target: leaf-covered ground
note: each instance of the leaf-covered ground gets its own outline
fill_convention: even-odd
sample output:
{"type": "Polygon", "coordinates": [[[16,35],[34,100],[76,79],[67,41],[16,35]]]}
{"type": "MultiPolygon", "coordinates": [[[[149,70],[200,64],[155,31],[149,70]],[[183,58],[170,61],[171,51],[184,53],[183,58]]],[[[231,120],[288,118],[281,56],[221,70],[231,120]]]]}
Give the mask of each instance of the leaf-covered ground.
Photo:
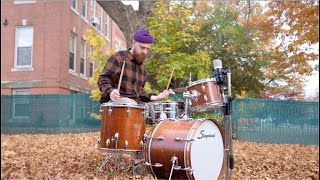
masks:
{"type": "MultiPolygon", "coordinates": [[[[96,171],[108,153],[99,151],[96,145],[96,141],[99,136],[99,132],[94,133],[68,134],[42,135],[44,134],[30,135],[1,135],[1,179],[99,179],[155,179],[148,173],[143,176],[132,176],[133,158],[129,155],[123,155],[122,160],[116,163],[116,158],[113,158],[102,172],[96,171]]],[[[276,179],[319,179],[319,146],[307,146],[287,144],[272,144],[249,142],[233,141],[233,152],[235,159],[235,165],[232,175],[232,179],[261,179],[265,180],[276,179]]]]}

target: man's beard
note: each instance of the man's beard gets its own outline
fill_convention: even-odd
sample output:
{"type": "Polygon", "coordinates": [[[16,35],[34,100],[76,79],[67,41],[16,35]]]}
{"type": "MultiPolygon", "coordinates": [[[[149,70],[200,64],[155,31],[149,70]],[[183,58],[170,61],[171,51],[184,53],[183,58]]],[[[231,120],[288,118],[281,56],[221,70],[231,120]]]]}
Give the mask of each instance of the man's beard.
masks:
{"type": "Polygon", "coordinates": [[[142,52],[141,54],[137,53],[135,49],[133,49],[133,55],[135,60],[138,65],[141,65],[143,62],[145,58],[145,56],[142,52]]]}

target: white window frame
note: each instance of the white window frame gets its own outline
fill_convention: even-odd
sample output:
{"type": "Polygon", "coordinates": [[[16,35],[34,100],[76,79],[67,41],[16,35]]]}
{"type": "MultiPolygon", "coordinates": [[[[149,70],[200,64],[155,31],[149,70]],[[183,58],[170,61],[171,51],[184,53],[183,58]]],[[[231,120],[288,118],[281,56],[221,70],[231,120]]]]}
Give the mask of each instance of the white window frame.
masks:
{"type": "Polygon", "coordinates": [[[81,12],[80,13],[82,17],[86,18],[87,16],[87,0],[82,0],[81,3],[82,1],[81,6],[81,12]],[[85,14],[83,16],[83,5],[85,9],[85,13],[84,11],[85,14]]]}
{"type": "Polygon", "coordinates": [[[120,42],[116,40],[115,41],[115,50],[116,52],[120,50],[120,42]]]}
{"type": "Polygon", "coordinates": [[[105,12],[106,15],[104,23],[105,21],[104,25],[106,26],[104,26],[105,28],[104,36],[108,39],[106,40],[110,40],[110,18],[108,14],[106,13],[105,12]]]}
{"type": "Polygon", "coordinates": [[[91,12],[90,11],[91,14],[91,18],[95,16],[95,13],[96,9],[95,11],[96,5],[95,0],[91,0],[90,3],[91,8],[90,6],[91,12]]]}
{"type": "Polygon", "coordinates": [[[91,58],[90,56],[89,70],[89,78],[93,78],[93,74],[95,65],[93,58],[92,60],[92,55],[94,51],[94,50],[93,46],[90,46],[89,52],[90,50],[90,54],[91,58]],[[92,64],[92,76],[90,73],[90,64],[92,64]]]}
{"type": "MultiPolygon", "coordinates": [[[[14,0],[14,4],[23,4],[36,3],[36,0],[14,0]]],[[[2,2],[2,1],[1,0],[1,2],[2,2]]]]}
{"type": "Polygon", "coordinates": [[[100,15],[99,16],[100,20],[100,24],[98,28],[101,34],[102,34],[102,31],[103,27],[102,29],[103,25],[103,21],[104,23],[103,18],[103,13],[104,11],[102,7],[100,6],[99,5],[100,11],[100,15]]]}
{"type": "Polygon", "coordinates": [[[86,44],[84,40],[82,40],[80,44],[80,77],[85,78],[86,78],[86,44]],[[83,58],[83,72],[81,72],[81,68],[82,60],[83,58]]]}
{"type": "Polygon", "coordinates": [[[76,59],[77,59],[76,55],[76,51],[77,47],[76,49],[77,45],[76,47],[77,41],[77,36],[75,34],[71,33],[69,41],[69,59],[68,63],[69,61],[68,67],[69,65],[68,69],[69,67],[69,73],[76,73],[76,59]],[[74,69],[71,69],[70,66],[70,53],[73,53],[74,54],[73,61],[74,69]],[[71,43],[73,39],[73,47],[71,47],[71,43]],[[72,48],[74,49],[71,49],[72,48]],[[75,52],[72,52],[73,51],[75,52]]]}
{"type": "MultiPolygon", "coordinates": [[[[14,69],[32,69],[33,61],[33,53],[34,31],[34,27],[30,26],[19,26],[21,27],[16,27],[15,38],[15,50],[14,65],[14,69]],[[31,29],[32,31],[31,43],[31,54],[30,64],[28,65],[18,65],[18,48],[21,47],[30,47],[30,46],[27,46],[19,45],[20,39],[20,35],[21,35],[19,30],[21,29],[31,29]]],[[[22,39],[21,41],[23,41],[22,39]]]]}
{"type": "Polygon", "coordinates": [[[71,9],[72,9],[77,12],[78,2],[78,0],[74,0],[70,0],[71,4],[70,5],[71,9]],[[75,7],[73,7],[73,1],[75,2],[75,7]]]}
{"type": "MultiPolygon", "coordinates": [[[[12,110],[12,118],[15,119],[28,119],[31,117],[27,116],[20,116],[16,114],[16,105],[26,104],[24,105],[28,107],[30,102],[28,98],[23,98],[23,101],[17,102],[17,99],[15,98],[13,99],[12,110]]],[[[28,95],[30,94],[30,90],[28,89],[12,89],[12,95],[28,95]]]]}

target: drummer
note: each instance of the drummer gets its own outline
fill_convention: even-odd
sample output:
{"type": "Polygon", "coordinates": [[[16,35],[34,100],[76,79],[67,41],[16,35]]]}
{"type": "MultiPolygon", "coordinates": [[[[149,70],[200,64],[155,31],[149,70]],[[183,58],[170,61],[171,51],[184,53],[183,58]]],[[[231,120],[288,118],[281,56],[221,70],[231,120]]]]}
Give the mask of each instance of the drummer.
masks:
{"type": "MultiPolygon", "coordinates": [[[[162,100],[169,97],[169,90],[165,90],[157,95],[149,94],[143,89],[146,81],[146,74],[145,67],[143,63],[146,57],[153,42],[153,37],[147,29],[143,28],[135,32],[133,38],[133,47],[126,50],[117,52],[111,56],[109,58],[106,63],[102,72],[99,76],[98,80],[98,84],[101,94],[100,103],[107,102],[111,100],[114,102],[118,102],[122,103],[123,99],[120,99],[120,97],[126,97],[132,99],[139,104],[143,102],[158,101],[162,100]],[[125,64],[120,87],[118,92],[118,84],[120,79],[122,68],[125,60],[125,64]]],[[[130,101],[125,103],[130,103],[130,101]]]]}
{"type": "MultiPolygon", "coordinates": [[[[101,94],[100,103],[104,103],[110,101],[118,103],[136,103],[140,104],[144,102],[159,101],[169,97],[169,90],[165,90],[157,95],[149,94],[143,89],[146,81],[146,73],[145,68],[143,63],[146,57],[153,42],[153,37],[147,29],[143,28],[134,33],[133,39],[133,43],[132,47],[127,50],[117,52],[110,57],[107,61],[102,72],[99,76],[97,85],[98,84],[101,94]],[[121,84],[118,92],[118,86],[120,80],[121,84]],[[123,69],[123,64],[125,65],[123,69]]],[[[135,154],[135,165],[133,171],[137,174],[142,174],[142,170],[141,163],[144,159],[143,158],[143,154],[135,154]]]]}

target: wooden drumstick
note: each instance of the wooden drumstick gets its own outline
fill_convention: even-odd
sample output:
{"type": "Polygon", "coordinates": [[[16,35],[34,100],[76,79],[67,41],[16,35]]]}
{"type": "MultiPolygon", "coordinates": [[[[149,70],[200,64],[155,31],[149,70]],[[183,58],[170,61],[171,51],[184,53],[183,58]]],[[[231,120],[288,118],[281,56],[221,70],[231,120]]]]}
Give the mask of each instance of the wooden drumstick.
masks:
{"type": "Polygon", "coordinates": [[[175,69],[175,65],[174,67],[170,77],[166,90],[168,90],[169,84],[170,86],[171,80],[175,69]]]}
{"type": "Polygon", "coordinates": [[[124,61],[121,72],[119,81],[118,85],[118,89],[117,89],[120,94],[120,87],[122,79],[123,74],[126,61],[124,61]]]}

